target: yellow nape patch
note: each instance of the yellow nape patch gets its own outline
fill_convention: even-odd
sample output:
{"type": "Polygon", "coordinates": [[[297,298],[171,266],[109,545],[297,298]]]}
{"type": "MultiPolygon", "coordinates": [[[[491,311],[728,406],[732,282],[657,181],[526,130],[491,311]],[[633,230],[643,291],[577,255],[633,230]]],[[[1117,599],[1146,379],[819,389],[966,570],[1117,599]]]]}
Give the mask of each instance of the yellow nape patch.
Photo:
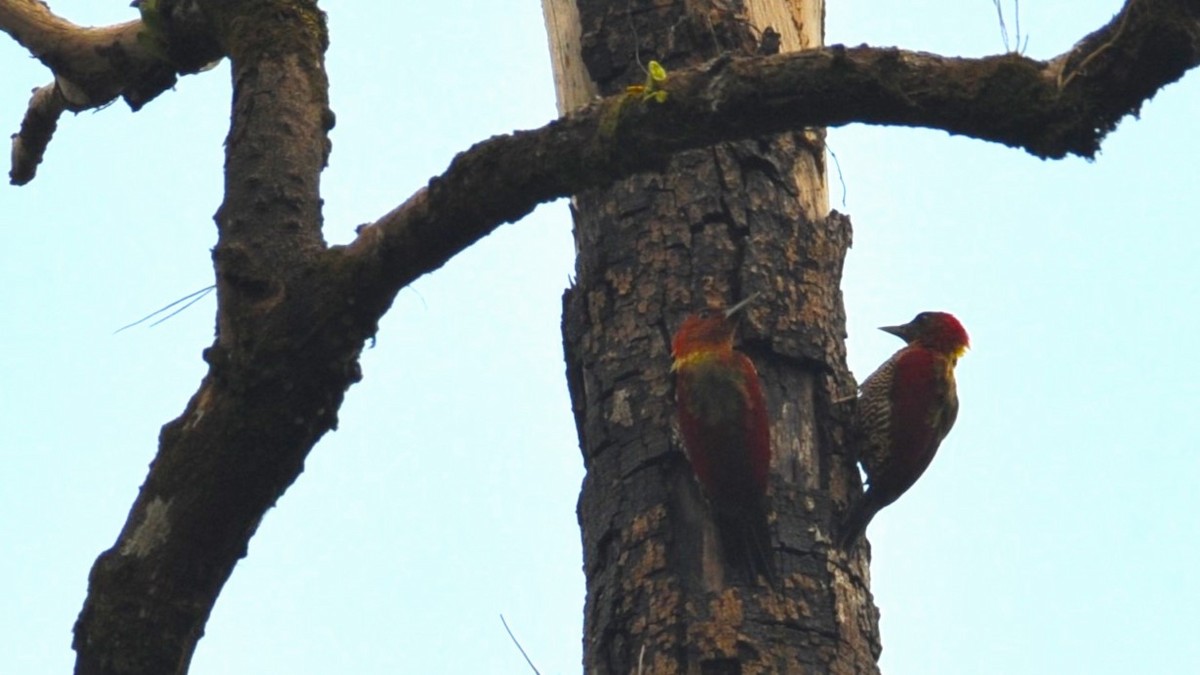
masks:
{"type": "Polygon", "coordinates": [[[718,354],[718,350],[712,349],[700,349],[692,351],[684,356],[675,358],[670,369],[673,372],[683,369],[711,362],[717,359],[718,354]]]}

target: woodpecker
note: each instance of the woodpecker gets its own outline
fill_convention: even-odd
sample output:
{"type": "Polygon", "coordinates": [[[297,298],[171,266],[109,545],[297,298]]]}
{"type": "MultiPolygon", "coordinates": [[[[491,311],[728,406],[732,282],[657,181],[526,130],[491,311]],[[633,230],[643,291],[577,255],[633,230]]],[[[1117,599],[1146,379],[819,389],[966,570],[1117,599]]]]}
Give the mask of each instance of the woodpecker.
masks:
{"type": "Polygon", "coordinates": [[[726,310],[709,309],[687,317],[671,341],[678,422],[690,464],[711,505],[726,565],[740,570],[748,583],[754,583],[760,573],[772,584],[771,543],[766,512],[766,492],[771,459],[769,422],[763,390],[752,360],[733,348],[734,324],[732,317],[756,296],[751,296],[726,310]]]}
{"type": "Polygon", "coordinates": [[[867,490],[854,505],[842,526],[839,545],[847,551],[863,533],[877,512],[895,501],[915,483],[930,464],[939,446],[954,424],[958,410],[954,367],[969,345],[968,335],[959,321],[947,312],[922,312],[907,324],[880,328],[906,341],[907,345],[895,353],[862,383],[855,416],[855,435],[858,445],[858,458],[867,477],[867,490]]]}

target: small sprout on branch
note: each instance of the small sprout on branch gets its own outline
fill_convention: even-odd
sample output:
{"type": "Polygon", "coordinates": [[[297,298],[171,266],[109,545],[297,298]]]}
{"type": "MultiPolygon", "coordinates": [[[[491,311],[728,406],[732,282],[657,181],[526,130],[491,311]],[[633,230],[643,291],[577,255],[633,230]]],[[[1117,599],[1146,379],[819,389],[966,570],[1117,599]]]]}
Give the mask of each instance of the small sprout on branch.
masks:
{"type": "Polygon", "coordinates": [[[663,103],[667,98],[667,93],[662,87],[668,78],[666,70],[658,61],[651,60],[648,65],[647,77],[645,83],[640,85],[632,85],[626,88],[626,92],[629,97],[639,97],[643,101],[654,100],[659,103],[663,103]]]}
{"type": "Polygon", "coordinates": [[[618,96],[605,102],[598,126],[599,138],[604,139],[610,139],[615,135],[622,111],[630,101],[637,101],[644,102],[652,100],[662,104],[667,100],[668,92],[662,87],[668,78],[666,70],[659,62],[653,60],[648,63],[647,77],[645,83],[626,87],[624,96],[618,96]]]}

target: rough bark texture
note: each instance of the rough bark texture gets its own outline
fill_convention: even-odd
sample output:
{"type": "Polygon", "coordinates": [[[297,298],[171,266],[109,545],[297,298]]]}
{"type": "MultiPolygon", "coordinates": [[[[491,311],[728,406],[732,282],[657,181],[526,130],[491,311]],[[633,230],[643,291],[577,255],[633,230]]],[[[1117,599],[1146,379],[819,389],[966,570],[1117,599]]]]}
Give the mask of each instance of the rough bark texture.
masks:
{"type": "Polygon", "coordinates": [[[718,672],[789,672],[871,672],[878,645],[862,559],[841,560],[827,550],[828,525],[857,479],[844,451],[846,410],[830,402],[853,391],[842,361],[842,307],[836,290],[850,225],[793,178],[798,167],[822,170],[821,138],[805,126],[859,122],[929,126],[1018,146],[1042,156],[1093,155],[1117,121],[1200,61],[1200,1],[1129,0],[1118,16],[1056,59],[1041,63],[1015,55],[970,60],[867,47],[753,57],[755,33],[744,19],[776,24],[784,42],[803,47],[821,13],[765,0],[722,2],[582,1],[550,22],[572,27],[576,48],[557,67],[581,67],[572,89],[610,97],[542,129],[491,138],[459,156],[445,173],[343,247],[325,248],[318,187],[332,121],[323,66],[325,21],[313,0],[159,0],[158,18],[99,29],[80,28],[56,17],[38,0],[0,0],[0,26],[54,72],[54,82],[39,90],[13,143],[13,181],[30,180],[62,111],[96,108],[121,95],[134,109],[221,55],[233,59],[232,125],[227,141],[226,198],[217,215],[218,337],[204,355],[211,368],[181,417],[163,427],[158,455],[116,543],[96,561],[75,633],[78,673],[184,673],[218,595],[264,513],[296,478],[316,440],[333,427],[344,392],[358,377],[358,354],[400,288],[540,203],[650,170],[607,191],[579,194],[579,281],[564,303],[569,375],[588,475],[581,503],[589,588],[585,652],[590,672],[718,672]],[[714,563],[713,534],[671,430],[667,340],[684,314],[711,299],[727,300],[762,291],[742,327],[743,348],[755,359],[767,386],[776,452],[771,501],[783,582],[781,592],[728,587],[714,563]],[[615,91],[644,79],[633,57],[661,59],[670,69],[667,104],[643,103],[615,91]],[[780,138],[715,145],[782,131],[780,138]]]}
{"type": "MultiPolygon", "coordinates": [[[[677,154],[660,173],[639,175],[575,197],[577,256],[576,284],[564,299],[564,333],[569,383],[587,472],[579,504],[588,592],[585,612],[584,667],[587,673],[872,672],[878,648],[877,615],[869,600],[864,566],[829,548],[829,533],[850,489],[857,488],[857,473],[845,451],[845,408],[832,402],[855,389],[844,363],[844,316],[839,289],[843,258],[850,243],[849,219],[825,212],[823,133],[794,132],[677,154]],[[771,481],[772,526],[781,575],[779,588],[739,585],[722,569],[711,516],[673,428],[669,340],[685,313],[712,302],[728,302],[761,292],[743,324],[741,348],[755,360],[766,390],[775,454],[771,481]]],[[[583,66],[601,94],[644,80],[635,58],[659,59],[671,70],[718,53],[756,49],[746,16],[686,2],[625,4],[578,0],[583,66]]],[[[559,83],[579,80],[556,72],[559,83]]]]}
{"type": "Polygon", "coordinates": [[[90,574],[88,597],[75,627],[76,673],[162,675],[185,672],[216,598],[264,513],[299,475],[308,450],[334,423],[344,390],[357,378],[357,356],[363,333],[324,315],[345,302],[329,268],[314,274],[324,252],[317,179],[328,155],[324,18],[313,3],[268,1],[240,7],[216,1],[206,8],[233,62],[233,123],[227,140],[225,201],[216,217],[220,237],[214,253],[219,301],[217,341],[204,353],[211,369],[182,416],[162,428],[158,455],[115,545],[99,557],[90,574]]]}

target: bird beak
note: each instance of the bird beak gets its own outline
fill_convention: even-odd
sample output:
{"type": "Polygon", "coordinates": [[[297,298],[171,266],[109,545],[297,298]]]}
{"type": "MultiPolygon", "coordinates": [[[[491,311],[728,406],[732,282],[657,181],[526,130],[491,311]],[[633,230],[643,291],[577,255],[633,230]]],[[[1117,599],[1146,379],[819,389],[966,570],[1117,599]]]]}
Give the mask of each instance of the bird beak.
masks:
{"type": "Polygon", "coordinates": [[[726,319],[728,319],[741,310],[760,295],[760,292],[755,292],[732,306],[725,310],[724,315],[726,319]]]}
{"type": "Polygon", "coordinates": [[[911,341],[910,332],[912,328],[912,323],[902,325],[881,327],[878,329],[896,336],[908,342],[911,341]]]}

